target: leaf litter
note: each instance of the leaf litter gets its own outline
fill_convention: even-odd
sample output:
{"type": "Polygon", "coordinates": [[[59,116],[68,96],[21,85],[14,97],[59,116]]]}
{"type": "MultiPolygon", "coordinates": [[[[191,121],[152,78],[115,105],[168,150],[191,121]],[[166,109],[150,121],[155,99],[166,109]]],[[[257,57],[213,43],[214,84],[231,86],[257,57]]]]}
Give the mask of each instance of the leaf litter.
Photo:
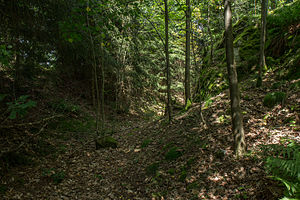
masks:
{"type": "Polygon", "coordinates": [[[46,157],[36,166],[16,167],[1,178],[1,185],[6,185],[7,189],[3,195],[3,199],[102,199],[106,200],[123,199],[160,199],[277,199],[283,195],[283,188],[269,178],[264,169],[264,162],[258,153],[261,145],[279,143],[281,139],[287,137],[299,140],[299,93],[289,93],[286,104],[268,108],[263,106],[262,101],[265,94],[264,91],[269,88],[272,81],[267,77],[264,81],[264,88],[259,90],[248,84],[242,88],[241,105],[244,117],[244,124],[248,154],[242,158],[236,159],[233,155],[233,137],[231,133],[230,104],[227,90],[211,99],[213,104],[202,111],[208,127],[202,127],[199,115],[199,104],[195,104],[185,113],[176,116],[173,122],[169,124],[164,120],[146,121],[142,118],[127,116],[117,116],[119,123],[113,136],[118,142],[118,149],[111,148],[96,150],[91,135],[86,135],[83,141],[75,138],[64,141],[63,145],[68,148],[53,158],[46,157]],[[173,159],[164,159],[169,152],[173,159]],[[56,177],[60,181],[53,181],[56,177]],[[23,183],[14,184],[19,181],[23,183]],[[174,154],[170,153],[170,148],[174,154]]]}

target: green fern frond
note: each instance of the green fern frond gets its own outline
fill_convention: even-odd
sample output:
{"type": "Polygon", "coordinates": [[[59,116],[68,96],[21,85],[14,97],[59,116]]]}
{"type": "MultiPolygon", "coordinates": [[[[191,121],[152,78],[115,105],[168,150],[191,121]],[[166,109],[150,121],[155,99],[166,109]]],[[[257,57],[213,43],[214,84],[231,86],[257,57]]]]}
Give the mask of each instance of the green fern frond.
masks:
{"type": "Polygon", "coordinates": [[[296,198],[300,197],[300,144],[293,141],[291,141],[286,145],[280,145],[276,144],[270,145],[265,146],[263,149],[269,156],[266,161],[266,165],[267,171],[272,174],[272,178],[281,182],[284,184],[287,190],[288,197],[296,197],[296,198]]]}

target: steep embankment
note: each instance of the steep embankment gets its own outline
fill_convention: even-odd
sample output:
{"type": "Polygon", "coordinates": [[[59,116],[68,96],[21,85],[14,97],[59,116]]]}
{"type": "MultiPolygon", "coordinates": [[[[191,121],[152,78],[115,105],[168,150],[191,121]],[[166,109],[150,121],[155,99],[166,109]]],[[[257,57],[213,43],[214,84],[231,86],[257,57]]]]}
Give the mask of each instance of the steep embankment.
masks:
{"type": "MultiPolygon", "coordinates": [[[[300,1],[295,1],[295,2],[270,12],[267,18],[267,32],[266,49],[265,53],[268,72],[275,72],[276,81],[290,81],[300,79],[300,11],[300,1]]],[[[257,16],[244,16],[238,21],[233,26],[235,60],[236,62],[239,80],[243,80],[250,77],[252,78],[256,77],[259,58],[260,32],[260,18],[257,16]]],[[[219,93],[228,87],[225,55],[224,44],[224,38],[221,38],[214,46],[214,54],[212,66],[204,66],[199,78],[202,91],[201,89],[196,92],[201,91],[202,99],[206,99],[219,93]]],[[[205,60],[209,60],[209,55],[204,59],[205,60]]]]}

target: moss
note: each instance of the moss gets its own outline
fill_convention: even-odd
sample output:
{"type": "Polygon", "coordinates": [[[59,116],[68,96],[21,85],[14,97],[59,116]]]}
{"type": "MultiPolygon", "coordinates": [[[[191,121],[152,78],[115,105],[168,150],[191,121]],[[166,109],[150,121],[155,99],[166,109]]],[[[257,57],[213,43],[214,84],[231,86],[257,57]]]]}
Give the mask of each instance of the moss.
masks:
{"type": "Polygon", "coordinates": [[[298,79],[300,78],[300,49],[298,49],[296,53],[288,58],[285,60],[287,60],[285,64],[284,63],[286,70],[287,68],[288,72],[286,76],[284,78],[289,80],[293,80],[298,79]]]}
{"type": "Polygon", "coordinates": [[[106,136],[104,137],[99,138],[95,141],[96,145],[96,149],[105,148],[117,148],[118,143],[117,143],[116,139],[112,138],[114,137],[108,136],[106,136]]]}
{"type": "Polygon", "coordinates": [[[65,173],[62,171],[57,171],[59,172],[55,172],[55,173],[51,175],[51,178],[55,184],[58,184],[62,182],[65,177],[65,173]]]}
{"type": "Polygon", "coordinates": [[[176,171],[175,168],[172,168],[168,170],[168,172],[170,175],[174,175],[176,171]]]}
{"type": "Polygon", "coordinates": [[[270,107],[274,107],[275,105],[280,103],[284,103],[284,102],[286,98],[286,93],[282,92],[271,92],[273,93],[269,93],[264,97],[263,104],[265,106],[270,107]]]}
{"type": "Polygon", "coordinates": [[[143,141],[141,145],[141,148],[144,148],[148,146],[152,141],[151,139],[147,139],[143,141]]]}
{"type": "Polygon", "coordinates": [[[150,175],[156,175],[156,173],[159,167],[159,163],[157,162],[155,163],[153,163],[148,166],[147,165],[146,172],[149,176],[150,175]]]}
{"type": "Polygon", "coordinates": [[[178,147],[174,147],[170,148],[170,150],[166,153],[165,158],[165,159],[170,161],[175,160],[184,154],[182,152],[178,150],[178,147]]]}
{"type": "Polygon", "coordinates": [[[185,169],[184,168],[181,172],[180,177],[179,175],[179,180],[182,182],[184,182],[187,176],[187,170],[185,169]]]}
{"type": "MultiPolygon", "coordinates": [[[[50,122],[48,126],[49,129],[52,129],[58,132],[63,133],[67,132],[78,133],[87,132],[92,129],[93,126],[94,128],[95,123],[94,119],[90,117],[85,117],[85,118],[81,120],[77,119],[64,118],[56,121],[50,122]]],[[[65,139],[67,139],[66,137],[65,139]]]]}

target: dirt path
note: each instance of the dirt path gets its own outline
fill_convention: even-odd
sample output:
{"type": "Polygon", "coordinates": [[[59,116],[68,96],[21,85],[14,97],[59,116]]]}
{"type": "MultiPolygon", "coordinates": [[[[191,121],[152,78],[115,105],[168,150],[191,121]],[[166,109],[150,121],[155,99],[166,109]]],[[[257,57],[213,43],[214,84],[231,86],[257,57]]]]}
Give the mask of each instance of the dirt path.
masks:
{"type": "MultiPolygon", "coordinates": [[[[210,106],[204,110],[204,116],[207,121],[208,126],[205,130],[200,124],[199,117],[199,105],[195,105],[187,112],[176,116],[174,122],[170,125],[163,121],[150,123],[141,119],[125,123],[113,136],[118,142],[118,148],[114,148],[96,150],[93,142],[85,142],[91,140],[91,136],[87,135],[83,141],[74,139],[66,141],[67,150],[50,161],[46,159],[42,166],[20,169],[14,173],[25,180],[22,187],[9,189],[4,199],[82,199],[91,200],[102,199],[106,200],[127,199],[278,199],[282,194],[282,190],[271,180],[266,177],[263,164],[259,154],[255,152],[261,144],[277,143],[282,137],[299,137],[298,129],[287,122],[283,123],[288,117],[297,117],[295,112],[279,105],[272,109],[267,109],[262,106],[263,91],[245,87],[243,91],[242,107],[244,112],[244,120],[249,154],[239,160],[234,159],[232,148],[233,140],[230,129],[229,102],[226,92],[214,97],[210,106]]],[[[299,105],[299,94],[288,99],[290,105],[299,105]]]]}

